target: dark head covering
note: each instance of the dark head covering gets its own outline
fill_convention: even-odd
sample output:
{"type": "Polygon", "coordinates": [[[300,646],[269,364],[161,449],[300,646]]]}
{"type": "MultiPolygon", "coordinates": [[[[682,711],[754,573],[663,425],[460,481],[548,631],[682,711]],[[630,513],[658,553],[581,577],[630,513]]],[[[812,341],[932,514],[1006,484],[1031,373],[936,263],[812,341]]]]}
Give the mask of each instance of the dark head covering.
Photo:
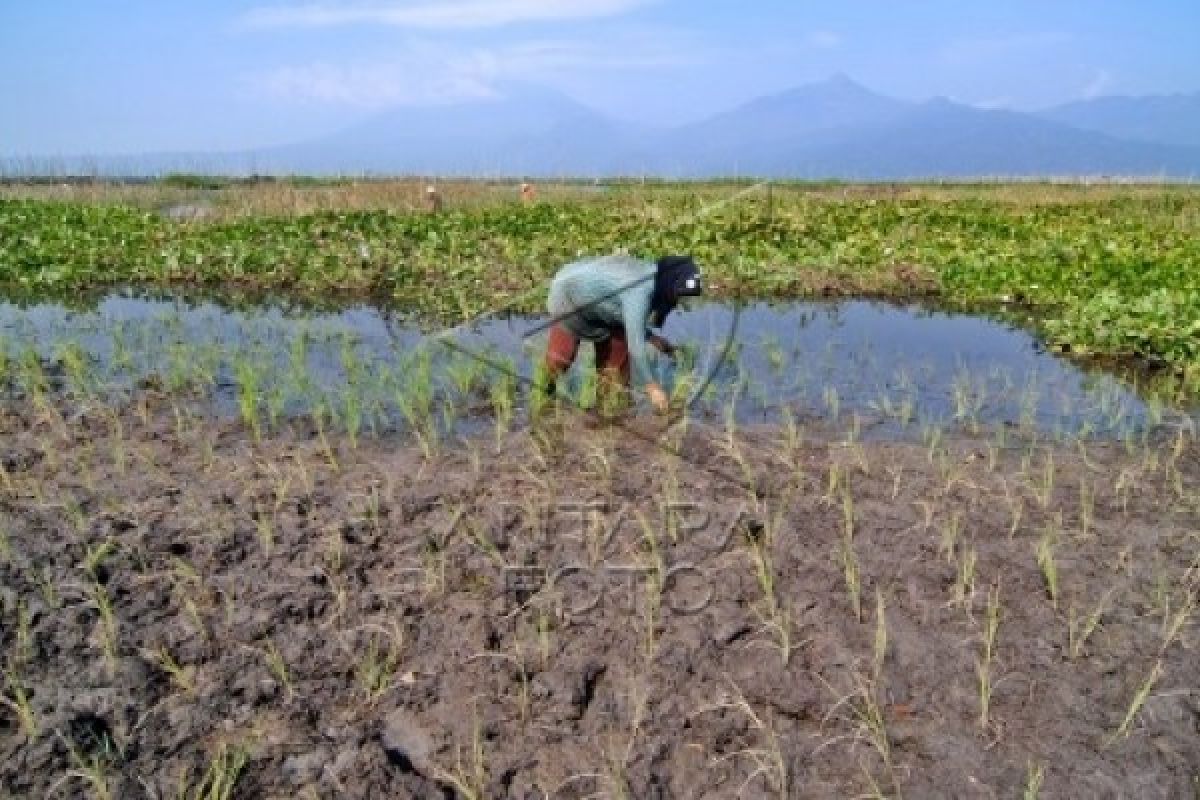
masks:
{"type": "Polygon", "coordinates": [[[667,316],[676,306],[681,297],[702,295],[703,285],[699,269],[691,256],[664,256],[657,261],[654,290],[651,300],[651,324],[655,327],[661,327],[667,316]]]}

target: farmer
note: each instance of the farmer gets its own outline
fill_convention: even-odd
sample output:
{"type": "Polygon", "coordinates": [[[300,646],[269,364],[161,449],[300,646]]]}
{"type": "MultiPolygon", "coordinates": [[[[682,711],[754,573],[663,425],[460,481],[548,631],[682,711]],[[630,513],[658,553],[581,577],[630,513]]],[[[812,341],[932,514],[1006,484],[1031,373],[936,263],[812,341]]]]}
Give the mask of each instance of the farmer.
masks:
{"type": "Polygon", "coordinates": [[[668,410],[668,397],[649,372],[646,349],[649,344],[671,358],[676,348],[663,337],[649,331],[648,327],[660,328],[668,315],[683,298],[700,295],[703,289],[700,271],[691,256],[665,256],[655,263],[626,256],[609,256],[567,264],[553,278],[548,298],[548,310],[553,317],[544,364],[547,393],[553,394],[558,377],[573,364],[581,340],[594,342],[597,368],[604,383],[629,386],[631,373],[660,413],[668,410]]]}
{"type": "Polygon", "coordinates": [[[441,211],[443,207],[443,202],[442,197],[435,186],[431,184],[425,188],[425,203],[426,211],[430,213],[437,213],[441,211]]]}

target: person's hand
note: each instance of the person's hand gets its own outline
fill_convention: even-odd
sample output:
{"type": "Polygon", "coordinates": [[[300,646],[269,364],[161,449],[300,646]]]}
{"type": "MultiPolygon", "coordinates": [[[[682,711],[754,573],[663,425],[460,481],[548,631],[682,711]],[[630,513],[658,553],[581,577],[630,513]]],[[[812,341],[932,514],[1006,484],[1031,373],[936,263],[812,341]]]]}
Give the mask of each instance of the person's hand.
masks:
{"type": "Polygon", "coordinates": [[[661,387],[656,384],[649,384],[646,388],[647,395],[657,412],[665,414],[669,409],[669,401],[668,397],[661,387]]]}

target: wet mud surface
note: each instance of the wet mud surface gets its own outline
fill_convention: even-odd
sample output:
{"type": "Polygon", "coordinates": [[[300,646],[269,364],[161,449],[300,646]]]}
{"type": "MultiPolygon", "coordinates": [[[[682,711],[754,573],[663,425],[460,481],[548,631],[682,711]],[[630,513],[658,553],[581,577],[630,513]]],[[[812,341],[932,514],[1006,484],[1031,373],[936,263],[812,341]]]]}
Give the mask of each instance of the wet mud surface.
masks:
{"type": "Polygon", "coordinates": [[[147,391],[127,410],[10,406],[0,417],[0,634],[5,670],[0,708],[0,793],[18,797],[358,797],[421,798],[1036,797],[1193,798],[1200,779],[1200,702],[1195,609],[1200,578],[1200,449],[1190,436],[1167,433],[1146,441],[1057,444],[950,435],[923,443],[858,442],[817,428],[671,429],[648,417],[609,427],[569,415],[529,431],[443,444],[431,453],[401,438],[348,440],[298,422],[257,442],[241,424],[195,416],[147,391]]]}

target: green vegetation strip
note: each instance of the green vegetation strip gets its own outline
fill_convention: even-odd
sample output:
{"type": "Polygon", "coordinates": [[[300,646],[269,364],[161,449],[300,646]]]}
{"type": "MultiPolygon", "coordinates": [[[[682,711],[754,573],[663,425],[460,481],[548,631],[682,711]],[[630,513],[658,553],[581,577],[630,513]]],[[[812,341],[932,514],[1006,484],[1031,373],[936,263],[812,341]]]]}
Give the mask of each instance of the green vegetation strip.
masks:
{"type": "Polygon", "coordinates": [[[70,291],[116,284],[217,286],[296,291],[316,295],[338,292],[383,295],[423,313],[453,317],[508,303],[520,310],[539,310],[544,299],[536,289],[566,260],[625,248],[642,255],[681,251],[694,252],[721,293],[796,298],[813,292],[902,296],[930,293],[945,303],[1028,310],[1044,336],[1083,355],[1151,357],[1173,366],[1193,388],[1200,383],[1200,193],[1186,188],[1059,193],[1032,186],[987,191],[845,191],[841,196],[784,188],[723,207],[692,224],[677,224],[730,191],[711,188],[621,188],[587,199],[477,208],[434,215],[381,211],[331,212],[184,224],[126,206],[0,199],[0,281],[17,291],[70,291]]]}

